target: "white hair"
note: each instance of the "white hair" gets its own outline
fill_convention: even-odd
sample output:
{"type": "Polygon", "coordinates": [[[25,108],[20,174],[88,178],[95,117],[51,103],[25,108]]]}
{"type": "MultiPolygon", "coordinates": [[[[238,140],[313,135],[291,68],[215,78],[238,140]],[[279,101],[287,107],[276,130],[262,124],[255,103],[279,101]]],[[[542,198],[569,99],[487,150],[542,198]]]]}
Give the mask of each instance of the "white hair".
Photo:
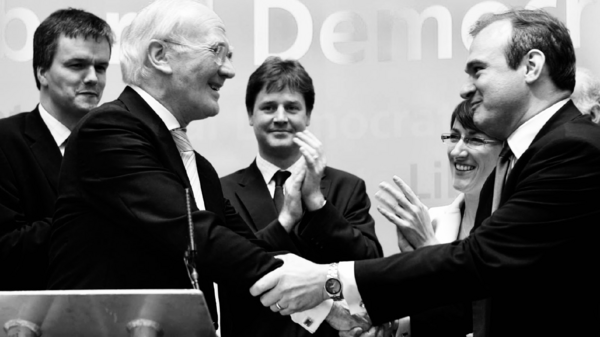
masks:
{"type": "Polygon", "coordinates": [[[576,83],[575,88],[571,96],[571,98],[579,110],[584,114],[590,114],[594,122],[598,123],[600,120],[600,80],[594,76],[590,70],[578,67],[576,71],[576,83]]]}
{"type": "MultiPolygon", "coordinates": [[[[139,85],[150,75],[150,70],[146,65],[146,57],[149,45],[152,39],[163,40],[171,40],[189,44],[191,43],[186,39],[184,28],[186,23],[187,15],[193,8],[199,8],[204,11],[208,11],[213,12],[209,8],[194,0],[156,0],[140,11],[131,24],[124,29],[121,36],[120,45],[121,50],[120,61],[123,81],[127,84],[139,85]]],[[[183,47],[174,44],[171,48],[180,49],[183,47]]]]}

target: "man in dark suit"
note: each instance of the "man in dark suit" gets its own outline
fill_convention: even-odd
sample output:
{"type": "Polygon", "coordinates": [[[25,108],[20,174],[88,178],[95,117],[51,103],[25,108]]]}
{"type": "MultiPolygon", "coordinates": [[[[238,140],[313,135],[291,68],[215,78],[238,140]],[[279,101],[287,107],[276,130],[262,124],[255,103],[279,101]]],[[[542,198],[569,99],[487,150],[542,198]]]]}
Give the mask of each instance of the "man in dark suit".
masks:
{"type": "Polygon", "coordinates": [[[57,184],[62,157],[70,132],[82,116],[98,105],[104,89],[113,40],[112,31],[107,23],[93,14],[80,10],[70,8],[56,11],[43,21],[34,33],[33,69],[37,86],[40,92],[40,104],[31,112],[19,114],[0,120],[0,269],[6,274],[0,281],[0,290],[43,290],[46,286],[45,271],[46,273],[50,222],[57,196],[57,184]]]}
{"type": "MultiPolygon", "coordinates": [[[[360,309],[358,303],[362,300],[374,323],[413,314],[425,309],[462,300],[485,300],[474,308],[474,336],[597,336],[600,317],[600,274],[597,270],[600,209],[593,197],[600,192],[600,130],[587,116],[582,116],[569,98],[575,84],[575,53],[568,31],[560,21],[543,11],[514,10],[506,13],[482,17],[472,31],[473,39],[466,67],[469,81],[460,95],[473,101],[475,124],[493,138],[506,140],[506,156],[501,156],[498,167],[483,187],[475,227],[468,238],[448,244],[427,247],[382,259],[340,263],[339,270],[344,295],[353,311],[360,309]]],[[[324,291],[315,291],[317,284],[326,282],[325,266],[305,264],[302,270],[292,265],[301,259],[290,255],[282,269],[268,275],[251,288],[254,295],[260,294],[278,284],[261,299],[266,306],[276,303],[291,309],[284,313],[311,306],[325,298],[324,291]],[[289,269],[313,281],[294,288],[295,296],[287,290],[295,285],[298,277],[289,277],[289,269]],[[304,274],[314,268],[314,273],[304,274]]],[[[417,203],[413,195],[400,196],[396,214],[402,217],[403,211],[417,212],[412,206],[417,203]]]]}
{"type": "MultiPolygon", "coordinates": [[[[374,221],[369,214],[370,203],[363,180],[349,173],[326,166],[326,159],[320,141],[305,128],[309,126],[315,99],[313,81],[299,61],[270,57],[251,75],[247,86],[246,101],[249,123],[253,128],[258,144],[258,154],[255,160],[247,167],[222,178],[223,192],[255,234],[275,247],[293,252],[314,262],[330,263],[342,260],[358,260],[383,256],[381,247],[375,235],[374,221]],[[302,217],[302,212],[295,212],[298,216],[292,219],[288,218],[277,209],[277,185],[275,176],[282,173],[295,174],[304,172],[302,201],[307,211],[302,217]]],[[[310,336],[316,330],[315,336],[337,336],[338,332],[327,324],[319,325],[317,321],[304,328],[281,315],[271,313],[264,318],[264,335],[291,336],[310,336]]],[[[240,293],[233,296],[230,288],[220,290],[222,320],[231,319],[239,320],[248,309],[239,305],[240,293]]],[[[247,289],[242,289],[243,295],[248,295],[247,289]]],[[[250,304],[259,305],[256,300],[250,304]]],[[[326,308],[324,315],[329,312],[326,308]]]]}
{"type": "MultiPolygon", "coordinates": [[[[143,9],[123,32],[121,38],[121,64],[124,82],[128,85],[117,100],[105,104],[89,113],[74,129],[62,166],[59,182],[59,195],[53,220],[50,247],[49,289],[172,289],[191,288],[195,283],[192,267],[197,271],[199,287],[204,293],[215,327],[218,320],[212,282],[246,290],[262,276],[282,264],[264,249],[272,249],[256,237],[223,196],[218,175],[206,159],[193,151],[185,129],[190,122],[217,115],[219,111],[219,89],[234,75],[229,44],[222,21],[213,11],[193,0],[158,0],[143,9]],[[195,243],[197,253],[183,262],[191,242],[195,243]],[[191,217],[191,229],[187,217],[191,217]]],[[[289,200],[298,199],[301,180],[292,178],[289,200]]],[[[261,323],[257,321],[245,326],[246,335],[251,336],[261,323]]]]}

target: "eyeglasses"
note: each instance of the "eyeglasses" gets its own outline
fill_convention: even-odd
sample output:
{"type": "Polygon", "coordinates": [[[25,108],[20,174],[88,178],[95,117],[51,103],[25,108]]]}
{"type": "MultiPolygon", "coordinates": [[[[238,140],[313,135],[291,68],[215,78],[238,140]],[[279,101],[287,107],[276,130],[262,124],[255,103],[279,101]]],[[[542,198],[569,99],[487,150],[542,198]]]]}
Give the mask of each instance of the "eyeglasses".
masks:
{"type": "MultiPolygon", "coordinates": [[[[222,66],[225,62],[229,55],[229,48],[226,47],[222,45],[219,45],[215,47],[217,48],[209,48],[209,49],[216,57],[215,62],[218,66],[222,66]]],[[[181,43],[166,39],[165,39],[161,41],[168,43],[186,47],[194,49],[200,49],[196,46],[193,46],[186,44],[181,43]]]]}
{"type": "Polygon", "coordinates": [[[462,139],[465,144],[469,147],[475,149],[473,148],[478,148],[484,146],[488,144],[494,144],[501,143],[498,141],[485,139],[477,137],[462,137],[456,134],[444,133],[441,136],[441,140],[446,144],[454,146],[462,139]]]}

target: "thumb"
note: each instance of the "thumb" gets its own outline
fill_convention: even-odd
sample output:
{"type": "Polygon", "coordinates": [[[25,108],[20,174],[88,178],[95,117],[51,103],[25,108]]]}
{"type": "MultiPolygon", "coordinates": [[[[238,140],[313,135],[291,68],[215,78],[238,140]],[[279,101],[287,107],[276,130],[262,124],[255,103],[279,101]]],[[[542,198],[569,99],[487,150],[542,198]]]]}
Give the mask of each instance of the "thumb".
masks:
{"type": "Polygon", "coordinates": [[[275,269],[275,270],[267,274],[257,281],[250,289],[251,295],[256,297],[273,288],[277,285],[280,275],[279,269],[275,269]]]}

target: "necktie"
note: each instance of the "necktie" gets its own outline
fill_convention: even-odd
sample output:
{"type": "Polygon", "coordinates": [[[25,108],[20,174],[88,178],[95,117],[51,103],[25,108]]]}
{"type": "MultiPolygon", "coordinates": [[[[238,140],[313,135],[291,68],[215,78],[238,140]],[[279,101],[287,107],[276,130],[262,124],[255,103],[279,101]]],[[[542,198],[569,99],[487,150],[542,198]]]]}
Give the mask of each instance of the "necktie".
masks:
{"type": "Polygon", "coordinates": [[[499,206],[505,181],[508,175],[510,164],[511,158],[514,156],[507,142],[506,141],[497,162],[495,177],[492,208],[492,214],[499,206]]]}
{"type": "Polygon", "coordinates": [[[172,136],[178,149],[184,165],[194,196],[196,204],[199,210],[205,210],[201,188],[196,162],[195,153],[191,144],[187,136],[185,128],[171,130],[172,136]]]}
{"type": "Polygon", "coordinates": [[[280,212],[284,202],[283,185],[287,179],[291,174],[290,172],[286,171],[278,171],[274,174],[273,179],[275,182],[275,190],[273,200],[278,213],[280,212]]]}
{"type": "MultiPolygon", "coordinates": [[[[498,209],[506,179],[510,170],[510,164],[513,154],[507,142],[505,142],[498,159],[496,167],[493,196],[492,213],[498,209]]],[[[490,299],[486,298],[478,301],[474,301],[472,306],[473,312],[473,327],[474,337],[484,337],[489,335],[489,326],[485,323],[488,321],[490,313],[490,299]]]]}

